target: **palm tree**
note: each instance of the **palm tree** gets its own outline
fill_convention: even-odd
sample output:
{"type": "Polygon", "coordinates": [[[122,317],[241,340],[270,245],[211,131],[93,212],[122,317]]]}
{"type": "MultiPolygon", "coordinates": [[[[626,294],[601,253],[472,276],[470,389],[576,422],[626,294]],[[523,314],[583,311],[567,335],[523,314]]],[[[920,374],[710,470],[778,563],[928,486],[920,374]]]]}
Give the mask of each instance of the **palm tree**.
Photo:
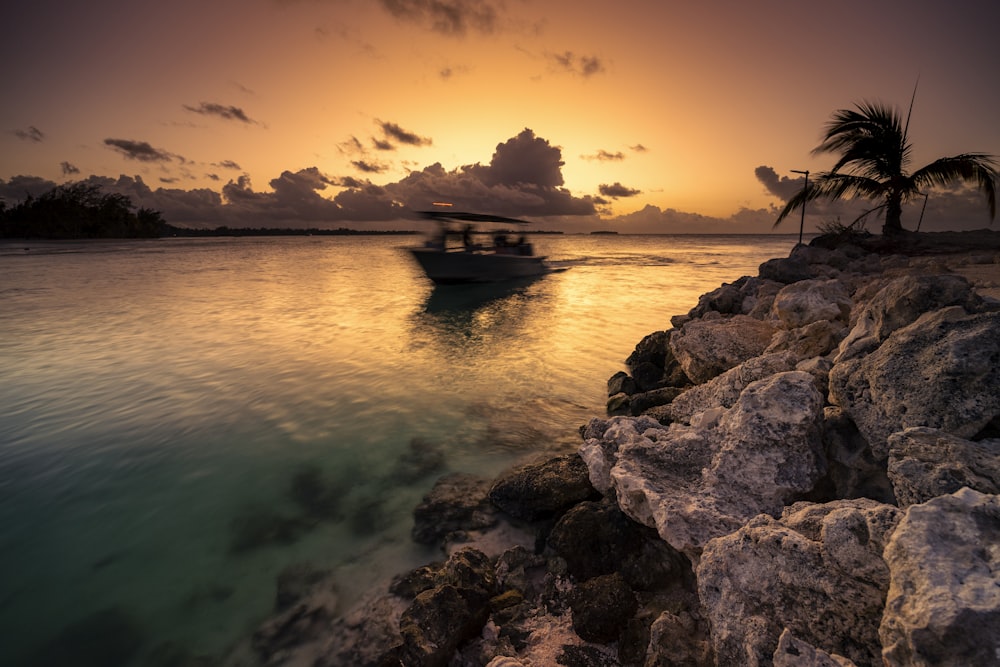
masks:
{"type": "Polygon", "coordinates": [[[838,199],[844,197],[862,197],[882,202],[857,218],[855,223],[878,211],[885,211],[883,235],[902,232],[901,217],[902,205],[922,192],[924,188],[949,185],[958,181],[973,182],[985,196],[992,223],[996,213],[997,164],[993,156],[979,153],[967,153],[938,159],[911,173],[907,172],[911,151],[908,135],[909,113],[904,126],[896,110],[879,103],[863,102],[853,110],[843,109],[835,112],[826,127],[822,142],[811,153],[840,153],[840,158],[830,171],[818,173],[815,180],[789,200],[775,222],[775,227],[790,213],[814,199],[838,199]]]}

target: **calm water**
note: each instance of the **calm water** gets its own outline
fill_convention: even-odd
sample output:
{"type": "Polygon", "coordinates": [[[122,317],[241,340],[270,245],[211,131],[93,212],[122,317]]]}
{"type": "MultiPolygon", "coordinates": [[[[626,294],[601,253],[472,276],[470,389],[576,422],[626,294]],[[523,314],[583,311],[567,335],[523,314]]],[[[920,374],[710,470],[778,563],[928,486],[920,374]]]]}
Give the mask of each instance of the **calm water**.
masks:
{"type": "Polygon", "coordinates": [[[576,427],[604,411],[605,383],[645,334],[669,327],[669,317],[690,310],[702,293],[751,273],[767,258],[788,255],[793,236],[566,236],[537,236],[535,247],[563,271],[504,288],[432,288],[401,248],[414,237],[352,237],[182,240],[0,245],[0,628],[0,665],[18,665],[67,627],[103,610],[116,609],[137,629],[138,664],[165,642],[199,654],[219,654],[268,615],[273,605],[275,575],[289,564],[310,561],[335,568],[345,606],[368,586],[395,572],[438,556],[409,541],[412,509],[438,476],[451,470],[493,475],[527,453],[577,443],[576,427]]]}

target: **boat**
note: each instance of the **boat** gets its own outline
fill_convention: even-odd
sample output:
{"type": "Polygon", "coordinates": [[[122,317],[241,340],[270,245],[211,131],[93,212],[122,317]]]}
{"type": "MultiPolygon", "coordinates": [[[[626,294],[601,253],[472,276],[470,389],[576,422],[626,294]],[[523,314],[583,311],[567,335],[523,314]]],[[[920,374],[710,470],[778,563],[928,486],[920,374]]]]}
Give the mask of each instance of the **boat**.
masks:
{"type": "Polygon", "coordinates": [[[422,246],[410,247],[409,251],[427,276],[436,284],[488,283],[542,275],[550,271],[544,257],[535,255],[532,244],[527,242],[523,234],[514,241],[507,230],[493,232],[485,243],[475,241],[474,237],[485,233],[474,230],[473,223],[499,224],[504,226],[530,224],[526,221],[495,215],[449,211],[418,211],[418,215],[437,224],[436,229],[422,246]],[[461,241],[456,244],[451,241],[456,237],[461,241]]]}

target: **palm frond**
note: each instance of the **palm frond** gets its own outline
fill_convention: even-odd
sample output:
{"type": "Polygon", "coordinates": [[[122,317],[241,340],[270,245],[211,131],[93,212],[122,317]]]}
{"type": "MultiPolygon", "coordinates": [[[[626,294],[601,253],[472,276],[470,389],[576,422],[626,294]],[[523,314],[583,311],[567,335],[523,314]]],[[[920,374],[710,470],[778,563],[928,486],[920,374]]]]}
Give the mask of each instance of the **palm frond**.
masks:
{"type": "Polygon", "coordinates": [[[808,189],[801,190],[788,201],[778,216],[772,228],[776,228],[787,216],[810,201],[817,199],[835,199],[856,197],[875,198],[883,196],[885,189],[885,185],[877,180],[861,176],[828,172],[822,172],[817,174],[814,180],[809,183],[808,189]]]}
{"type": "Polygon", "coordinates": [[[996,159],[990,155],[979,153],[968,153],[950,157],[940,158],[913,173],[912,178],[917,187],[947,186],[957,181],[973,182],[977,188],[986,198],[991,220],[996,218],[996,193],[998,177],[998,167],[996,159]]]}

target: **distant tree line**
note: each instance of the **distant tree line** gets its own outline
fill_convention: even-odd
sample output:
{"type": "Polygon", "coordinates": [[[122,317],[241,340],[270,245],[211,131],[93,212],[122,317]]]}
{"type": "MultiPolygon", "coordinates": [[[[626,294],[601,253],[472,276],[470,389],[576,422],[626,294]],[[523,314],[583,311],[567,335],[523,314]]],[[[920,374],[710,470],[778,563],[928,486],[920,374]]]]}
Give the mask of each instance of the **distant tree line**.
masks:
{"type": "Polygon", "coordinates": [[[58,186],[37,197],[28,196],[26,200],[10,208],[0,200],[0,238],[82,239],[107,238],[154,238],[162,235],[168,226],[158,211],[146,208],[136,210],[129,196],[113,193],[102,193],[99,186],[82,183],[74,183],[58,186]]]}

